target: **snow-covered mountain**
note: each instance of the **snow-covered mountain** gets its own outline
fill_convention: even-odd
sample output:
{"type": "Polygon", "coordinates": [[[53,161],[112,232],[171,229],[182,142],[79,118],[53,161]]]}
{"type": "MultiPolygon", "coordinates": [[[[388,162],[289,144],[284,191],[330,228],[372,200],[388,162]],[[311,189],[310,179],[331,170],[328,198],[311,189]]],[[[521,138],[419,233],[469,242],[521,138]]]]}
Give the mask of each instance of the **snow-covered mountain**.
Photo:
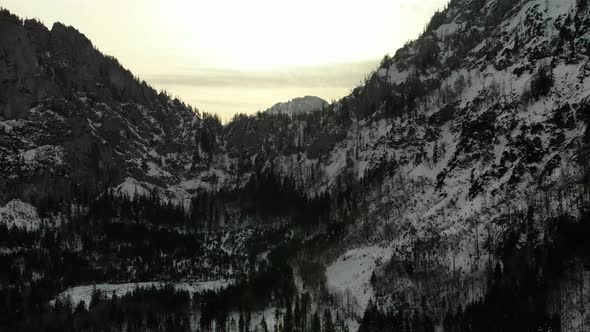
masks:
{"type": "Polygon", "coordinates": [[[278,114],[285,114],[291,116],[306,113],[312,112],[319,111],[325,108],[329,105],[328,102],[318,97],[312,96],[301,97],[295,98],[287,102],[281,102],[274,105],[264,112],[275,115],[278,114]]]}
{"type": "MultiPolygon", "coordinates": [[[[341,169],[371,184],[362,199],[368,212],[351,233],[349,242],[359,241],[328,267],[328,283],[341,292],[352,289],[362,308],[371,296],[382,306],[394,308],[404,305],[425,306],[430,315],[443,318],[445,313],[481,300],[490,289],[489,277],[496,263],[503,264],[496,251],[507,246],[506,239],[519,229],[522,221],[513,215],[525,216],[538,232],[539,239],[531,240],[533,248],[554,235],[546,220],[565,214],[578,217],[587,160],[587,110],[589,90],[587,45],[590,38],[588,8],[582,1],[451,1],[447,9],[436,14],[426,31],[416,42],[409,43],[392,58],[387,58],[365,85],[339,103],[341,108],[358,99],[379,100],[376,104],[368,102],[351,106],[358,119],[348,137],[333,150],[325,169],[341,169]],[[381,244],[379,259],[390,263],[378,266],[357,255],[374,246],[376,241],[381,244]],[[339,267],[352,265],[350,256],[357,261],[357,277],[343,282],[339,267]],[[413,274],[403,267],[408,256],[413,257],[413,274]],[[367,237],[375,239],[364,246],[367,237]]],[[[564,330],[580,330],[589,317],[565,295],[548,311],[560,313],[564,330]]],[[[516,251],[528,245],[524,239],[512,249],[516,251]]],[[[566,293],[574,291],[564,282],[562,290],[566,293]]]]}
{"type": "Polygon", "coordinates": [[[39,228],[48,209],[65,220],[71,217],[62,203],[75,202],[80,216],[97,201],[127,197],[159,197],[210,228],[259,224],[303,224],[313,217],[326,224],[313,230],[323,238],[304,259],[320,267],[323,283],[338,311],[359,324],[366,330],[374,332],[382,321],[460,331],[494,319],[530,330],[584,331],[590,321],[588,312],[590,276],[584,266],[586,244],[582,220],[587,220],[590,89],[590,8],[585,0],[454,0],[433,17],[422,35],[390,57],[385,57],[379,68],[348,96],[330,105],[316,97],[305,97],[282,103],[256,116],[239,116],[226,125],[156,91],[133,77],[113,59],[100,54],[82,34],[57,23],[50,31],[35,21],[21,21],[4,11],[0,24],[0,155],[0,210],[10,225],[27,223],[21,219],[39,212],[30,225],[39,228]],[[555,256],[566,263],[556,267],[555,256]]]}

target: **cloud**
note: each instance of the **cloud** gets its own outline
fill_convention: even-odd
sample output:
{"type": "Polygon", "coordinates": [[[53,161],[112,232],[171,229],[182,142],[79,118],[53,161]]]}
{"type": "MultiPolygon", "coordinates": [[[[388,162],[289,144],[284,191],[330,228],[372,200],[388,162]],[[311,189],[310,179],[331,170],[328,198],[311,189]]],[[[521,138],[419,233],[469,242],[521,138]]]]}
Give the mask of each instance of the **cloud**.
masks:
{"type": "Polygon", "coordinates": [[[158,86],[169,86],[218,87],[246,87],[265,88],[290,87],[323,87],[328,86],[346,88],[352,88],[357,84],[377,66],[378,60],[370,60],[350,63],[284,68],[273,70],[257,70],[203,69],[193,70],[186,73],[159,74],[146,76],[147,81],[158,86]]]}
{"type": "Polygon", "coordinates": [[[272,70],[242,70],[210,68],[175,70],[168,74],[160,74],[144,75],[145,80],[150,84],[159,89],[163,89],[203,111],[218,113],[224,121],[228,121],[236,113],[252,113],[266,109],[278,102],[284,102],[296,97],[311,95],[323,98],[329,101],[338,99],[346,95],[377,67],[379,60],[368,60],[359,62],[309,66],[294,66],[272,70]]]}

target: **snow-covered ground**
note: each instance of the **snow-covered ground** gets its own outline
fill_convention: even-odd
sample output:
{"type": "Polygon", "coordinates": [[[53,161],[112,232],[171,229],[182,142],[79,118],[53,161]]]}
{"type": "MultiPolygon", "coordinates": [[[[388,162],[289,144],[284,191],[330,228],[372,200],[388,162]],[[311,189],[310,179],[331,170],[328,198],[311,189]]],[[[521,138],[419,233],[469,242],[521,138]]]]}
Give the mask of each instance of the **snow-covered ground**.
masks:
{"type": "Polygon", "coordinates": [[[50,304],[53,305],[57,298],[64,300],[69,297],[74,305],[84,301],[87,306],[90,302],[94,289],[98,290],[105,296],[110,298],[114,293],[119,297],[130,293],[137,288],[148,288],[152,287],[161,288],[167,285],[172,285],[178,290],[187,291],[191,294],[211,290],[217,290],[225,288],[232,284],[233,280],[218,279],[220,280],[200,281],[166,282],[162,281],[118,284],[103,284],[76,286],[69,289],[59,294],[50,304]]]}
{"type": "Polygon", "coordinates": [[[149,196],[151,192],[155,186],[148,183],[138,181],[131,177],[127,177],[124,182],[115,188],[114,192],[120,195],[125,195],[133,199],[136,196],[149,196]]]}
{"type": "Polygon", "coordinates": [[[326,270],[327,284],[329,291],[344,296],[349,293],[352,298],[353,306],[357,313],[362,314],[367,306],[374,293],[370,281],[372,273],[377,267],[386,262],[391,258],[392,252],[391,248],[373,245],[350,250],[341,256],[328,266],[326,270]]]}

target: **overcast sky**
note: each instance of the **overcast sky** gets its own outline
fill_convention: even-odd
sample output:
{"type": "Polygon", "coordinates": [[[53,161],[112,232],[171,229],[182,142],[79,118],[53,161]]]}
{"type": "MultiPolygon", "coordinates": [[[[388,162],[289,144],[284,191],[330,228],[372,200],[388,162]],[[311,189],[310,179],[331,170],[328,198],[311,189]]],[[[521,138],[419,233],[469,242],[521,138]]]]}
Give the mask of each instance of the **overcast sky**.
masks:
{"type": "Polygon", "coordinates": [[[166,90],[202,110],[218,113],[226,120],[235,112],[250,113],[265,109],[278,102],[305,95],[316,95],[329,101],[344,96],[368,74],[386,53],[392,54],[408,40],[416,38],[434,12],[446,4],[448,0],[367,0],[361,1],[339,0],[130,0],[0,0],[0,5],[22,17],[39,19],[49,27],[56,21],[73,26],[86,35],[100,50],[119,59],[122,64],[157,88],[166,90]]]}

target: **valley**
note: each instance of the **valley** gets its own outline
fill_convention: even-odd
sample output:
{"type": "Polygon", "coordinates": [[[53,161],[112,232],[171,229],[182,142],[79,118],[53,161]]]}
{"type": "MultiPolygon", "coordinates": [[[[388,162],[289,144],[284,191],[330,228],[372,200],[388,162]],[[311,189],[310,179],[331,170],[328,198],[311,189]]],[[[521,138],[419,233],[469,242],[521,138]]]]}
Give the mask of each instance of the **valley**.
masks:
{"type": "Polygon", "coordinates": [[[387,57],[348,96],[331,103],[310,96],[275,105],[272,109],[252,115],[237,114],[228,123],[153,88],[120,65],[115,58],[102,54],[83,33],[59,23],[49,29],[36,20],[23,20],[3,9],[0,16],[0,331],[283,331],[288,332],[405,331],[585,331],[589,329],[590,187],[590,7],[586,0],[452,0],[430,20],[421,36],[387,57]]]}

